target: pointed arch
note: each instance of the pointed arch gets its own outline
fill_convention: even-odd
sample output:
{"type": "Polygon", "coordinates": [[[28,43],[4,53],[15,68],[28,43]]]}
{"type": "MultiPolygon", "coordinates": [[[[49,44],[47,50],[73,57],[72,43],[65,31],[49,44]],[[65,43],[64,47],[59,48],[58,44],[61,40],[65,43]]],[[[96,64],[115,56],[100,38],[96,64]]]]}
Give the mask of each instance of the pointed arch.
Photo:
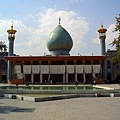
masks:
{"type": "Polygon", "coordinates": [[[111,63],[108,59],[107,64],[107,68],[111,68],[111,63]]]}

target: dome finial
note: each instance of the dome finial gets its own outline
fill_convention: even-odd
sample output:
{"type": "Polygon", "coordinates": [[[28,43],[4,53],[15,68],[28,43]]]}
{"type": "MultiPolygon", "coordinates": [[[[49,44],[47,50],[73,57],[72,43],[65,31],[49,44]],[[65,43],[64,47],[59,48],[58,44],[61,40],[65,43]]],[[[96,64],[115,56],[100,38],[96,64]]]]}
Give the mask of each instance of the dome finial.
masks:
{"type": "Polygon", "coordinates": [[[7,30],[8,34],[15,34],[17,31],[13,29],[13,20],[12,22],[11,29],[7,30]]]}
{"type": "Polygon", "coordinates": [[[103,23],[101,21],[101,28],[103,28],[103,23]]]}
{"type": "Polygon", "coordinates": [[[59,26],[60,24],[61,18],[59,16],[59,26]]]}
{"type": "Polygon", "coordinates": [[[98,30],[99,33],[106,33],[107,29],[104,28],[102,22],[101,23],[100,28],[98,30]]]}
{"type": "Polygon", "coordinates": [[[13,20],[12,22],[11,29],[13,29],[13,20]]]}

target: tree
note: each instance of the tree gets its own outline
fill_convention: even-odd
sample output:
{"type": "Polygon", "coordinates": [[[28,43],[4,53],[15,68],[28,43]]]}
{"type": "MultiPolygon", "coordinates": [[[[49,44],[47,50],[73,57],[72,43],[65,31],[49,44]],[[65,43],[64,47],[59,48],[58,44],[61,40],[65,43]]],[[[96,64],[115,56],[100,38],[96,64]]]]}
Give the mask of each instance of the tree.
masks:
{"type": "Polygon", "coordinates": [[[0,51],[3,52],[3,48],[5,53],[7,51],[7,47],[5,43],[6,42],[2,42],[1,40],[0,45],[0,51]]]}
{"type": "Polygon", "coordinates": [[[120,64],[120,15],[119,13],[119,17],[116,17],[116,21],[115,28],[113,32],[118,32],[118,37],[113,39],[115,40],[111,43],[109,44],[116,47],[115,48],[117,52],[116,56],[111,59],[112,62],[118,62],[116,63],[120,64]]]}

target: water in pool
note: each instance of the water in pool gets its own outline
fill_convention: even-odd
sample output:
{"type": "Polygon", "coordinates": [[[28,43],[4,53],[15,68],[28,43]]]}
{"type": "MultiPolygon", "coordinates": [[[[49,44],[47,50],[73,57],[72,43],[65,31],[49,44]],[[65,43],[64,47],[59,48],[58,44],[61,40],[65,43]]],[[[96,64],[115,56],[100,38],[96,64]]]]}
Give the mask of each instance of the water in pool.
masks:
{"type": "Polygon", "coordinates": [[[45,90],[43,91],[48,90],[95,90],[100,89],[102,88],[97,88],[93,86],[17,86],[19,87],[13,86],[2,86],[1,85],[0,90],[6,89],[4,90],[11,90],[15,89],[22,90],[45,90]]]}

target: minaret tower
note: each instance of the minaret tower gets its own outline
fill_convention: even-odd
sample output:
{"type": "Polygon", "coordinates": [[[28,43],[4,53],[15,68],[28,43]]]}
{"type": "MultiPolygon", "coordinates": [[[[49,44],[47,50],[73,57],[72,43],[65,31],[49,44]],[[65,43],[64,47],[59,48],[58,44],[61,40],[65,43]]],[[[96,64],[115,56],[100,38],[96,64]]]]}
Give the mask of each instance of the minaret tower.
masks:
{"type": "Polygon", "coordinates": [[[105,41],[106,37],[106,33],[107,29],[103,28],[103,25],[101,23],[101,27],[98,29],[100,42],[101,46],[101,55],[106,55],[105,41]]]}
{"type": "MultiPolygon", "coordinates": [[[[13,56],[14,54],[14,44],[15,34],[17,31],[13,29],[13,25],[12,24],[11,29],[7,30],[8,34],[9,46],[8,56],[13,56]]],[[[9,60],[8,62],[8,81],[9,83],[12,79],[12,64],[9,60]]]]}
{"type": "MultiPolygon", "coordinates": [[[[106,34],[107,29],[103,28],[103,27],[102,23],[101,26],[98,30],[99,36],[101,47],[101,53],[102,57],[104,55],[106,55],[106,48],[105,44],[106,34]]],[[[102,64],[102,77],[105,81],[107,77],[106,68],[106,61],[104,60],[102,64]]]]}

